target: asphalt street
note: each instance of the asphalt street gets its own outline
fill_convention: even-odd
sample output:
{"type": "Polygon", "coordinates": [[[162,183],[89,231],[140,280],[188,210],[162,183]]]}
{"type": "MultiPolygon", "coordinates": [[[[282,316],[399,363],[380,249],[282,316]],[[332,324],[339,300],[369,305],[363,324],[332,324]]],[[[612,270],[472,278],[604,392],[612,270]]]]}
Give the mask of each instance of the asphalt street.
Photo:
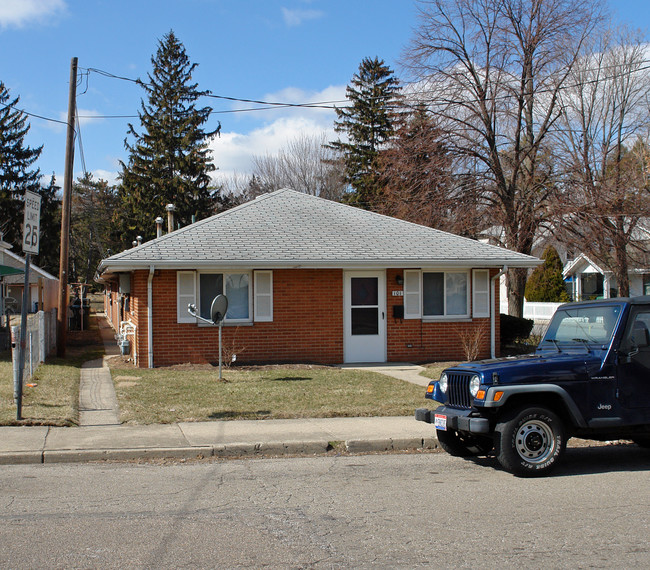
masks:
{"type": "Polygon", "coordinates": [[[628,444],[570,449],[555,476],[541,479],[518,479],[501,470],[493,459],[465,460],[438,453],[406,453],[186,462],[52,464],[3,466],[0,470],[0,567],[23,568],[241,568],[245,567],[292,568],[648,568],[650,561],[650,453],[628,444]]]}

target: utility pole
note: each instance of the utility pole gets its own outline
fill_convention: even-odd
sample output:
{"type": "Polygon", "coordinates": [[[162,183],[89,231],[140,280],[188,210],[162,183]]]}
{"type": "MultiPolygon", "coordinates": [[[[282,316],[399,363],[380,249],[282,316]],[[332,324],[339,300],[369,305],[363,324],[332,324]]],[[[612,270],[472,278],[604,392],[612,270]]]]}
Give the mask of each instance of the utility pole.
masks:
{"type": "Polygon", "coordinates": [[[71,61],[68,111],[64,182],[62,208],[59,277],[59,292],[57,318],[57,356],[65,357],[67,331],[67,310],[68,300],[67,296],[68,280],[69,249],[70,213],[74,155],[75,122],[76,100],[77,70],[78,57],[73,57],[71,61]]]}

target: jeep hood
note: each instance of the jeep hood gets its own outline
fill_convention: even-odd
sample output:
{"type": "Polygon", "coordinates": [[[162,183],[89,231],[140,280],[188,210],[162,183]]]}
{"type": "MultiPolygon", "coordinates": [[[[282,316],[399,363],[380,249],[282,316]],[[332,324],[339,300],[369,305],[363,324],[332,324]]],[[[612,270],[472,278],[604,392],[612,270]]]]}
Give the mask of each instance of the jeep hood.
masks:
{"type": "Polygon", "coordinates": [[[593,373],[601,368],[601,359],[592,352],[580,351],[579,352],[549,353],[536,354],[510,358],[501,358],[468,363],[463,364],[447,369],[446,373],[462,372],[479,374],[484,384],[491,384],[493,380],[493,373],[497,374],[499,384],[541,383],[587,379],[589,370],[593,373]]]}

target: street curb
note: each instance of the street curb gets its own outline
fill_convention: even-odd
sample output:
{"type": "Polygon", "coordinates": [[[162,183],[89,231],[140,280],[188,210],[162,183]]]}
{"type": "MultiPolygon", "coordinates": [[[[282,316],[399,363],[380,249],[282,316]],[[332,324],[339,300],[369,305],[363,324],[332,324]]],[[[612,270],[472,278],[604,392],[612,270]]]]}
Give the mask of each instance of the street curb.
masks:
{"type": "Polygon", "coordinates": [[[425,450],[431,450],[439,448],[435,438],[387,438],[389,439],[365,440],[349,440],[345,442],[346,450],[351,453],[377,452],[394,451],[425,450]]]}
{"type": "Polygon", "coordinates": [[[202,446],[203,447],[157,448],[113,449],[101,450],[62,450],[44,451],[43,456],[43,463],[49,464],[60,463],[72,463],[98,461],[124,461],[158,459],[191,459],[208,457],[212,456],[212,447],[202,446]]]}
{"type": "Polygon", "coordinates": [[[321,440],[309,441],[261,442],[254,443],[246,442],[232,442],[227,444],[181,447],[127,448],[121,449],[69,449],[34,451],[21,451],[0,453],[0,465],[77,463],[99,461],[126,461],[164,459],[188,459],[265,457],[291,455],[313,456],[324,455],[331,451],[339,449],[349,453],[365,453],[397,451],[435,450],[439,448],[437,440],[433,438],[388,438],[372,440],[353,439],[340,442],[332,442],[321,440]]]}
{"type": "Polygon", "coordinates": [[[43,451],[16,451],[12,452],[0,453],[0,465],[27,464],[38,464],[43,463],[43,451]]]}

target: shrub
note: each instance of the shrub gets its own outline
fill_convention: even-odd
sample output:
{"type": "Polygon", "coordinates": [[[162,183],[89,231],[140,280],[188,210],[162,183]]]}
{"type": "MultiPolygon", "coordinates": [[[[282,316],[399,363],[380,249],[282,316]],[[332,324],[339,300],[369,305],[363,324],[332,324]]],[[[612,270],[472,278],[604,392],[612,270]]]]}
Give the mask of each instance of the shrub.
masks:
{"type": "Polygon", "coordinates": [[[563,277],[563,265],[558,253],[553,247],[548,247],[543,254],[544,263],[536,268],[530,276],[527,281],[525,289],[525,296],[528,301],[533,302],[566,302],[570,300],[565,285],[563,277]]]}
{"type": "Polygon", "coordinates": [[[500,332],[501,344],[504,345],[510,344],[519,339],[527,339],[530,335],[534,322],[532,319],[525,319],[504,314],[500,314],[500,332]]]}

